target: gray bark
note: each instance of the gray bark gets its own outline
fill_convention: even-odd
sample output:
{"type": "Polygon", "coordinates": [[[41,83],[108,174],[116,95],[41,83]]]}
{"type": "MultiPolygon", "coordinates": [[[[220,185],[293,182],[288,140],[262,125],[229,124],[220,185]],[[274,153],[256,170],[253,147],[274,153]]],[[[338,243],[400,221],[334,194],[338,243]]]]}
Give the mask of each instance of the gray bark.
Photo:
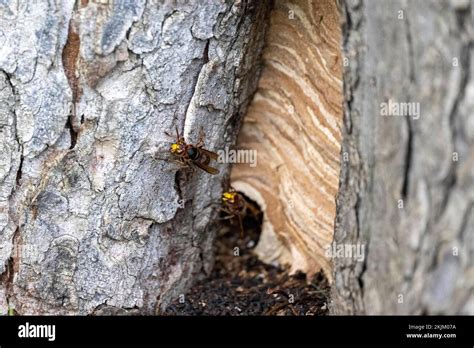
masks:
{"type": "Polygon", "coordinates": [[[206,149],[215,150],[233,144],[248,100],[255,88],[259,70],[259,58],[269,5],[267,1],[100,1],[12,1],[0,1],[0,313],[13,306],[19,314],[55,314],[156,313],[173,298],[184,292],[202,271],[208,272],[212,264],[211,246],[214,234],[211,223],[216,214],[212,204],[219,201],[223,182],[228,176],[228,165],[219,163],[220,174],[215,177],[203,172],[178,171],[176,165],[167,160],[170,139],[163,133],[178,127],[190,142],[196,141],[201,126],[206,134],[206,149]]]}
{"type": "Polygon", "coordinates": [[[363,262],[343,257],[334,257],[333,313],[356,314],[474,314],[474,237],[474,120],[472,116],[474,109],[473,1],[345,1],[343,36],[344,53],[348,60],[344,78],[345,107],[343,153],[334,245],[365,246],[365,258],[363,262]],[[420,117],[387,117],[381,115],[381,104],[389,99],[395,102],[415,102],[420,104],[420,117]]]}

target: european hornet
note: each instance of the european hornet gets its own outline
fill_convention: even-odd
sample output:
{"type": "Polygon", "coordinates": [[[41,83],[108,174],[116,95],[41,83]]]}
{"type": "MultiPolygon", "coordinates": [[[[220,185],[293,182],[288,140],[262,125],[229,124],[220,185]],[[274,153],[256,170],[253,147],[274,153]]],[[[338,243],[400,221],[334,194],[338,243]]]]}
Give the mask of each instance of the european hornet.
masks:
{"type": "MultiPolygon", "coordinates": [[[[184,136],[181,136],[176,126],[176,141],[171,144],[169,151],[176,157],[179,164],[192,168],[197,167],[210,174],[214,175],[219,173],[219,170],[213,167],[209,166],[211,160],[217,160],[219,154],[204,149],[204,135],[202,131],[201,132],[197,143],[194,145],[186,143],[184,136]]],[[[172,137],[169,133],[165,132],[167,135],[172,137]]]]}
{"type": "Polygon", "coordinates": [[[244,235],[243,220],[249,211],[255,216],[259,215],[259,211],[252,204],[248,203],[244,197],[233,188],[231,186],[227,191],[223,192],[222,197],[222,206],[221,211],[228,215],[220,219],[225,220],[236,218],[238,219],[240,230],[240,236],[242,239],[244,235]]]}

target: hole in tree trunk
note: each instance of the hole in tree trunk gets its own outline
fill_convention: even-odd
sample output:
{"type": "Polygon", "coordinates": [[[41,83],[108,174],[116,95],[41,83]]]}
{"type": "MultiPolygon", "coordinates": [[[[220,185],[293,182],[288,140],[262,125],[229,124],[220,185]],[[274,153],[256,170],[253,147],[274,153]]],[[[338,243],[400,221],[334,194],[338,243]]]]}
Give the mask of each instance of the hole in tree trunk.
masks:
{"type": "MultiPolygon", "coordinates": [[[[328,283],[322,273],[318,273],[308,281],[307,276],[300,271],[290,276],[288,267],[267,264],[259,260],[253,250],[259,241],[261,232],[264,215],[257,203],[240,192],[248,204],[256,208],[256,213],[248,213],[242,218],[244,233],[244,237],[240,239],[240,227],[237,219],[223,220],[218,228],[214,247],[215,255],[215,263],[214,268],[210,276],[200,281],[183,297],[174,301],[167,309],[165,313],[173,315],[326,315],[329,290],[328,283]]],[[[226,216],[222,213],[221,218],[226,216]]]]}

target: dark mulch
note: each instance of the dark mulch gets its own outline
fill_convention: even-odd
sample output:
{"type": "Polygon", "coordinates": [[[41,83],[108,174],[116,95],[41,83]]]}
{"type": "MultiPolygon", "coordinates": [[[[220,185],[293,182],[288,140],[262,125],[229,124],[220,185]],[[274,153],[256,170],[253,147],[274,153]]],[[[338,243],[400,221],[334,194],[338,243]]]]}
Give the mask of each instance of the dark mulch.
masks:
{"type": "Polygon", "coordinates": [[[259,221],[252,218],[246,218],[244,224],[246,235],[243,240],[239,238],[239,229],[237,225],[228,224],[223,227],[216,240],[215,248],[216,260],[213,272],[208,278],[198,282],[182,299],[176,299],[165,311],[164,315],[327,315],[327,308],[329,289],[327,281],[321,274],[317,274],[309,283],[305,274],[301,273],[289,276],[287,270],[261,262],[252,252],[258,240],[260,229],[261,216],[259,221]],[[235,247],[239,247],[239,256],[234,255],[235,247]]]}

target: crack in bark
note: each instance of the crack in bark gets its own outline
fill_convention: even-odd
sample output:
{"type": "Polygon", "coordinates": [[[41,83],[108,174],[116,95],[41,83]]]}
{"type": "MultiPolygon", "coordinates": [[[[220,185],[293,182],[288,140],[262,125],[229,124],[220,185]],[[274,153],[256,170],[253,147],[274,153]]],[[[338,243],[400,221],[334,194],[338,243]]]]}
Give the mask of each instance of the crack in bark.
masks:
{"type": "Polygon", "coordinates": [[[19,257],[19,246],[20,232],[18,226],[14,233],[12,240],[12,252],[10,257],[7,262],[6,266],[6,270],[0,277],[0,283],[4,284],[5,291],[5,295],[9,308],[11,308],[12,298],[14,298],[14,291],[13,286],[15,275],[18,271],[19,266],[20,262],[19,257]]]}
{"type": "Polygon", "coordinates": [[[71,113],[68,117],[65,127],[69,129],[71,141],[70,149],[73,149],[77,141],[78,133],[74,127],[74,120],[76,116],[76,106],[77,102],[80,97],[82,92],[80,88],[78,78],[76,75],[76,68],[80,47],[80,37],[75,31],[73,25],[73,19],[71,18],[69,25],[69,30],[66,44],[63,49],[62,56],[63,65],[65,74],[72,92],[72,106],[71,113]]]}
{"type": "MultiPolygon", "coordinates": [[[[413,127],[410,119],[410,115],[407,115],[406,117],[408,137],[407,142],[405,157],[405,165],[403,177],[403,181],[401,193],[402,198],[406,199],[409,192],[410,186],[410,172],[413,159],[413,127]]],[[[411,28],[409,19],[407,14],[406,23],[406,38],[408,49],[408,68],[410,87],[414,86],[415,80],[415,75],[414,50],[412,38],[411,33],[411,28]]],[[[408,13],[407,8],[404,12],[408,13]]]]}
{"type": "MultiPolygon", "coordinates": [[[[17,128],[17,121],[16,108],[12,111],[13,117],[13,121],[14,133],[15,139],[19,147],[20,157],[20,161],[16,176],[16,183],[17,187],[21,186],[22,170],[24,157],[23,154],[23,147],[18,136],[17,128]]],[[[11,90],[13,96],[14,96],[18,95],[13,84],[11,80],[11,76],[6,72],[5,71],[0,69],[0,71],[4,73],[6,77],[6,80],[11,90]]],[[[16,100],[15,103],[16,105],[16,100]]]]}
{"type": "MultiPolygon", "coordinates": [[[[201,57],[202,63],[199,70],[199,74],[197,75],[193,86],[192,87],[193,92],[186,108],[186,110],[184,114],[183,126],[183,128],[186,123],[186,118],[188,114],[190,108],[196,94],[196,89],[197,89],[200,77],[203,72],[204,67],[205,67],[209,60],[208,53],[208,48],[210,40],[209,38],[206,42],[203,52],[203,56],[201,57]]],[[[183,137],[184,135],[184,130],[183,133],[183,137]]]]}
{"type": "Polygon", "coordinates": [[[411,122],[408,115],[406,118],[408,135],[405,156],[405,162],[404,160],[405,166],[403,176],[403,181],[401,193],[402,199],[406,199],[408,194],[410,185],[409,181],[411,165],[413,154],[413,131],[412,127],[411,122]]]}
{"type": "MultiPolygon", "coordinates": [[[[366,248],[362,268],[357,276],[357,281],[359,286],[360,292],[360,296],[363,300],[365,287],[364,275],[367,270],[370,239],[368,239],[365,243],[366,248]]],[[[360,203],[360,198],[358,195],[356,202],[354,209],[355,209],[356,228],[357,232],[357,239],[359,243],[363,239],[360,233],[360,220],[359,216],[360,208],[359,209],[360,203]]],[[[354,267],[355,269],[355,264],[354,267]]]]}
{"type": "Polygon", "coordinates": [[[21,186],[22,170],[24,158],[22,154],[20,157],[20,163],[17,171],[16,178],[16,183],[17,187],[19,187],[21,186]]]}
{"type": "Polygon", "coordinates": [[[206,42],[206,43],[203,54],[203,60],[204,64],[203,65],[207,64],[209,61],[209,46],[210,40],[209,38],[206,42]]]}

